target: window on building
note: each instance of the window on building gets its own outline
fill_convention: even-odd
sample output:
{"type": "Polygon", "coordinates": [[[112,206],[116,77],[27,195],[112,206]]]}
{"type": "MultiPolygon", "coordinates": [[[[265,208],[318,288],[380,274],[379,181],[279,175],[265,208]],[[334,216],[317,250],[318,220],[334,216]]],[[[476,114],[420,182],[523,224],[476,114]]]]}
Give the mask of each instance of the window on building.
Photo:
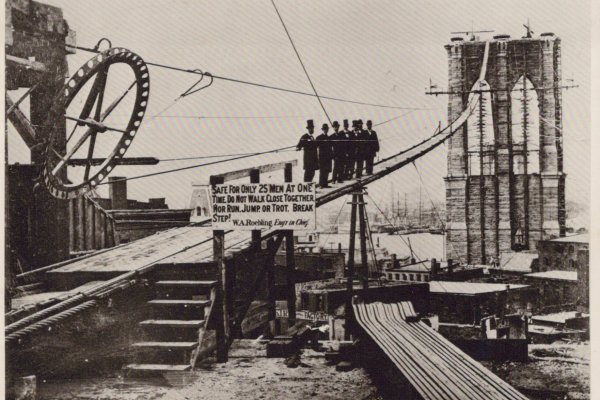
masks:
{"type": "Polygon", "coordinates": [[[405,281],[409,280],[407,279],[407,275],[406,274],[402,274],[402,279],[405,281]]]}
{"type": "Polygon", "coordinates": [[[430,280],[430,279],[429,275],[425,275],[424,278],[425,278],[425,282],[429,282],[430,280]]]}
{"type": "Polygon", "coordinates": [[[410,281],[414,281],[414,274],[409,274],[409,277],[410,281]]]}
{"type": "Polygon", "coordinates": [[[395,275],[396,280],[400,280],[400,274],[398,273],[396,274],[395,275]]]}
{"type": "Polygon", "coordinates": [[[421,282],[422,280],[421,274],[418,274],[416,275],[417,281],[421,282]]]}

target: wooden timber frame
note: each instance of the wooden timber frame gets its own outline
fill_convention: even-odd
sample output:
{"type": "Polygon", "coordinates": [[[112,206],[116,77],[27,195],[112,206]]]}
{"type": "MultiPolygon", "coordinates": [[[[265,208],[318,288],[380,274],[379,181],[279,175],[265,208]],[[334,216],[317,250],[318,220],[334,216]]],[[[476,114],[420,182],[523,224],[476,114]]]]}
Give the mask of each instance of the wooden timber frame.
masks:
{"type": "MultiPolygon", "coordinates": [[[[296,308],[294,243],[293,230],[278,230],[276,234],[263,238],[260,230],[251,230],[252,244],[246,251],[255,253],[266,252],[267,258],[261,269],[257,271],[255,279],[249,290],[249,296],[245,301],[241,311],[237,313],[238,319],[234,318],[235,297],[238,292],[235,287],[236,281],[236,273],[235,264],[226,261],[225,252],[225,230],[213,230],[213,257],[217,267],[217,275],[220,282],[217,288],[215,309],[216,337],[216,358],[219,363],[228,362],[228,349],[235,337],[241,337],[241,324],[256,294],[261,286],[266,283],[268,311],[268,319],[267,336],[273,337],[281,332],[276,316],[275,273],[275,267],[274,256],[285,239],[286,265],[286,296],[288,311],[288,325],[292,326],[295,322],[296,308]],[[264,251],[262,241],[267,241],[264,251]]],[[[250,183],[260,183],[260,172],[271,172],[278,169],[284,169],[284,183],[292,182],[292,167],[298,163],[294,162],[280,163],[210,176],[210,185],[218,185],[228,181],[245,177],[250,177],[250,183]]]]}
{"type": "Polygon", "coordinates": [[[352,302],[354,295],[355,258],[356,240],[356,232],[357,214],[358,212],[359,224],[360,250],[361,258],[361,267],[359,271],[358,277],[364,291],[368,290],[369,280],[367,253],[366,214],[364,196],[366,194],[366,187],[362,186],[358,190],[352,193],[351,210],[350,231],[347,270],[347,277],[346,286],[347,296],[345,306],[345,319],[344,340],[350,340],[352,328],[353,320],[352,302]]]}
{"type": "MultiPolygon", "coordinates": [[[[50,138],[51,129],[65,131],[65,121],[63,117],[55,121],[53,127],[48,126],[47,117],[56,95],[63,85],[68,72],[66,55],[75,52],[66,49],[66,45],[74,45],[75,33],[70,30],[60,8],[29,0],[6,0],[5,39],[6,61],[5,82],[6,116],[29,149],[31,157],[31,165],[11,165],[12,176],[6,192],[7,207],[6,226],[6,268],[12,269],[19,265],[21,271],[59,262],[69,257],[69,230],[68,203],[54,198],[35,182],[35,178],[41,169],[45,158],[45,147],[41,144],[50,138]],[[29,119],[20,108],[20,104],[29,96],[30,109],[29,119]],[[26,92],[18,99],[12,99],[9,91],[27,88],[26,92]],[[28,226],[24,234],[22,225],[28,226]]],[[[60,152],[66,145],[66,131],[51,144],[60,152]]],[[[8,149],[5,161],[8,168],[8,149]]]]}

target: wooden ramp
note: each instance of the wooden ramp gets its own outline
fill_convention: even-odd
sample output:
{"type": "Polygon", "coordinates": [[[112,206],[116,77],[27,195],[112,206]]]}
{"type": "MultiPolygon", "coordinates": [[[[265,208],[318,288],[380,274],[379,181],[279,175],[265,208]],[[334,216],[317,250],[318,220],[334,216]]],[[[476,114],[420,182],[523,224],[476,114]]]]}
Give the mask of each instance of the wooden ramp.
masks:
{"type": "Polygon", "coordinates": [[[459,349],[446,339],[424,323],[416,320],[412,303],[406,302],[387,304],[378,302],[367,304],[354,304],[353,308],[358,324],[374,341],[423,399],[434,400],[526,400],[527,398],[459,349]]]}

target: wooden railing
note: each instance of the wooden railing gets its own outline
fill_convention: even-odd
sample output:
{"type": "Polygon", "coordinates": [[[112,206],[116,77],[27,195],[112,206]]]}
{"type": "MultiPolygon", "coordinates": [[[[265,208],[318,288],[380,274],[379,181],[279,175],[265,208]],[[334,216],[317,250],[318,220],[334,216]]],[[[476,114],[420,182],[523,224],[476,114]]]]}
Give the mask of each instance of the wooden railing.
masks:
{"type": "Polygon", "coordinates": [[[108,213],[96,202],[88,196],[85,195],[69,201],[69,247],[71,255],[77,255],[95,250],[112,247],[117,244],[115,219],[108,213]]]}

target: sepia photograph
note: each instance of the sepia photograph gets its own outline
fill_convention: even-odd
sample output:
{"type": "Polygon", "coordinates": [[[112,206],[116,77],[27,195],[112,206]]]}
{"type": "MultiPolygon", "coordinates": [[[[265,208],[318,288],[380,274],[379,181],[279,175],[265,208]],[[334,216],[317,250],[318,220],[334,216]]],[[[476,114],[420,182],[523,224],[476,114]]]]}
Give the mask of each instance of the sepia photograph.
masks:
{"type": "Polygon", "coordinates": [[[590,280],[590,243],[594,240],[592,196],[593,49],[594,8],[591,0],[406,1],[188,0],[5,0],[4,62],[5,126],[3,157],[4,245],[3,398],[18,400],[348,399],[363,400],[593,400],[590,280]]]}

